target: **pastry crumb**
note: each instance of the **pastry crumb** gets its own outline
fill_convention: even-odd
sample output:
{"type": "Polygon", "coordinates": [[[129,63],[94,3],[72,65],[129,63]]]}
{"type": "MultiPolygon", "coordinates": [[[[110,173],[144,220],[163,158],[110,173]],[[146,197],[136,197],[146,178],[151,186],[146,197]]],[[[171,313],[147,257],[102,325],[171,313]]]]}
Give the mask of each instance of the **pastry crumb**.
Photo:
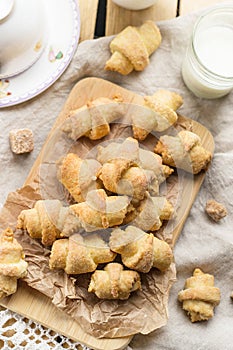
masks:
{"type": "Polygon", "coordinates": [[[207,214],[216,222],[220,221],[223,218],[227,215],[227,211],[224,205],[212,199],[208,201],[207,201],[205,209],[207,214]]]}
{"type": "Polygon", "coordinates": [[[13,153],[18,154],[28,153],[32,151],[34,149],[34,145],[33,134],[31,130],[26,128],[24,129],[17,129],[11,130],[9,134],[10,146],[13,153]]]}

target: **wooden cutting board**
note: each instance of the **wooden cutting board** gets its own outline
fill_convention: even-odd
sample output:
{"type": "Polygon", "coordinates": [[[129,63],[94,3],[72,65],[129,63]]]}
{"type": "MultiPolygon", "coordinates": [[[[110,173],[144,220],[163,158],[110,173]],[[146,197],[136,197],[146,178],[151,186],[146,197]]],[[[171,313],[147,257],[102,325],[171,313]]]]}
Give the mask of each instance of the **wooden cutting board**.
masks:
{"type": "MultiPolygon", "coordinates": [[[[76,321],[53,305],[48,297],[29,287],[24,283],[20,281],[17,293],[1,301],[1,304],[11,310],[37,322],[69,338],[82,343],[93,349],[100,350],[117,350],[124,349],[133,337],[118,338],[116,339],[97,339],[86,333],[76,321]]],[[[32,181],[37,176],[39,167],[43,158],[43,153],[48,143],[51,139],[57,126],[61,124],[67,117],[70,110],[78,108],[85,104],[89,100],[95,99],[99,97],[107,97],[111,98],[115,95],[120,94],[123,98],[125,102],[139,104],[143,104],[143,97],[121,87],[107,81],[96,78],[86,78],[77,83],[72,90],[46,141],[26,180],[25,185],[32,181]]],[[[182,185],[182,199],[176,219],[177,223],[173,232],[173,245],[175,244],[181,232],[192,205],[204,179],[206,173],[202,172],[194,177],[188,177],[182,185]]],[[[214,141],[210,132],[202,125],[190,119],[180,116],[179,120],[184,123],[191,125],[193,131],[201,137],[204,147],[213,153],[214,149],[214,141]]]]}

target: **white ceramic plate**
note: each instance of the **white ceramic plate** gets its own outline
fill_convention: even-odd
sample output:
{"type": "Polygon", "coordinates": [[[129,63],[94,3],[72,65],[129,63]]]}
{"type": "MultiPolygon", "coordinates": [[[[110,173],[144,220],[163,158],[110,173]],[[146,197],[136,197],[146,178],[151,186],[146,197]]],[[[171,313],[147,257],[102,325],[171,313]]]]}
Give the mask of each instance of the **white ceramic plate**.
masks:
{"type": "Polygon", "coordinates": [[[22,73],[7,79],[0,79],[0,108],[12,106],[31,99],[45,90],[55,82],[65,70],[69,64],[74,54],[77,47],[80,33],[80,18],[77,0],[43,0],[46,12],[48,24],[48,39],[47,44],[41,56],[32,66],[22,73]]]}

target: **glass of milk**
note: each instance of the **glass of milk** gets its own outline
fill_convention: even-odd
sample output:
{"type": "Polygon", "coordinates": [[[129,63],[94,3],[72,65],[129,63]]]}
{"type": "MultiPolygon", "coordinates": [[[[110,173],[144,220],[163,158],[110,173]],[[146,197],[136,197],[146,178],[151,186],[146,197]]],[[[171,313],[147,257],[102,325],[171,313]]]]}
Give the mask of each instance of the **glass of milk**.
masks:
{"type": "Polygon", "coordinates": [[[112,0],[114,3],[121,7],[125,8],[129,10],[140,10],[145,9],[155,4],[157,0],[112,0]]]}
{"type": "Polygon", "coordinates": [[[212,99],[221,97],[229,93],[233,87],[233,5],[227,5],[223,6],[218,6],[201,16],[195,24],[191,40],[187,50],[186,55],[182,67],[182,73],[183,79],[188,88],[197,96],[203,98],[212,99]]]}

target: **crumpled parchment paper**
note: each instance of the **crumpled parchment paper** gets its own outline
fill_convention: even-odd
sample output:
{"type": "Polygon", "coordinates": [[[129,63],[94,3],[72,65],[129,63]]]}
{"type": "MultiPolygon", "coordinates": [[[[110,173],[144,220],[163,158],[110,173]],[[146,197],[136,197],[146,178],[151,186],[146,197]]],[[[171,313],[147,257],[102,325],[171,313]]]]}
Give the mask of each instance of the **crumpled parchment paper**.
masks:
{"type": "Polygon", "coordinates": [[[233,271],[232,267],[233,245],[233,218],[232,214],[233,204],[233,177],[232,173],[233,149],[233,128],[232,123],[233,93],[218,100],[203,100],[196,97],[186,88],[182,80],[180,71],[183,58],[193,26],[195,20],[200,13],[159,23],[163,39],[161,47],[151,56],[150,64],[144,71],[139,73],[135,72],[125,77],[115,73],[103,71],[105,61],[109,58],[109,51],[108,46],[111,38],[105,38],[83,42],[79,47],[68,69],[63,75],[51,88],[32,100],[18,106],[0,110],[0,123],[1,127],[0,140],[0,203],[4,203],[8,193],[22,186],[24,181],[69,93],[74,84],[83,77],[94,76],[104,78],[142,95],[151,94],[158,88],[166,88],[176,91],[182,95],[185,100],[180,113],[200,122],[210,130],[215,139],[215,155],[211,166],[207,173],[204,183],[193,206],[182,233],[176,245],[175,252],[176,265],[178,273],[176,282],[171,291],[169,306],[169,320],[166,326],[146,336],[136,335],[130,345],[132,349],[160,350],[167,349],[173,350],[194,349],[217,350],[221,349],[232,350],[233,307],[230,295],[233,288],[233,271]],[[205,272],[214,274],[216,286],[221,290],[221,303],[215,310],[215,315],[213,319],[207,322],[192,324],[182,310],[177,300],[177,294],[183,287],[186,278],[191,275],[195,267],[200,267],[205,272]],[[35,135],[35,149],[31,154],[18,157],[12,154],[9,147],[8,134],[12,128],[30,127],[35,135]],[[212,222],[206,215],[204,211],[205,203],[210,197],[226,205],[229,213],[227,217],[217,224],[212,222]]]}
{"type": "MultiPolygon", "coordinates": [[[[73,277],[69,277],[64,271],[50,271],[49,266],[49,259],[50,251],[34,240],[25,232],[17,229],[15,236],[23,246],[28,264],[28,273],[24,280],[31,286],[49,297],[55,305],[63,310],[77,320],[80,325],[87,332],[97,337],[111,337],[127,336],[141,332],[146,334],[166,324],[167,320],[167,306],[169,291],[175,279],[176,274],[174,262],[164,274],[153,268],[149,274],[141,275],[143,290],[133,294],[127,301],[116,301],[101,300],[87,291],[91,274],[85,274],[73,277]]],[[[63,151],[66,143],[59,133],[55,134],[43,149],[42,168],[38,166],[35,175],[31,176],[22,189],[10,193],[0,215],[0,229],[10,226],[15,229],[18,215],[22,209],[30,209],[39,198],[61,199],[65,205],[69,204],[63,196],[57,176],[57,161],[58,151],[53,152],[53,145],[56,150],[63,151]]],[[[115,124],[111,129],[111,134],[107,136],[115,140],[130,135],[131,127],[115,124]]],[[[94,142],[86,142],[86,139],[80,139],[74,145],[80,157],[85,159],[85,154],[88,149],[93,150],[94,142]]],[[[172,185],[167,184],[167,197],[172,196],[176,198],[178,194],[177,175],[168,180],[172,185]]],[[[172,230],[160,230],[160,238],[172,240],[172,230]]],[[[105,238],[109,236],[111,230],[105,230],[105,238]]]]}

